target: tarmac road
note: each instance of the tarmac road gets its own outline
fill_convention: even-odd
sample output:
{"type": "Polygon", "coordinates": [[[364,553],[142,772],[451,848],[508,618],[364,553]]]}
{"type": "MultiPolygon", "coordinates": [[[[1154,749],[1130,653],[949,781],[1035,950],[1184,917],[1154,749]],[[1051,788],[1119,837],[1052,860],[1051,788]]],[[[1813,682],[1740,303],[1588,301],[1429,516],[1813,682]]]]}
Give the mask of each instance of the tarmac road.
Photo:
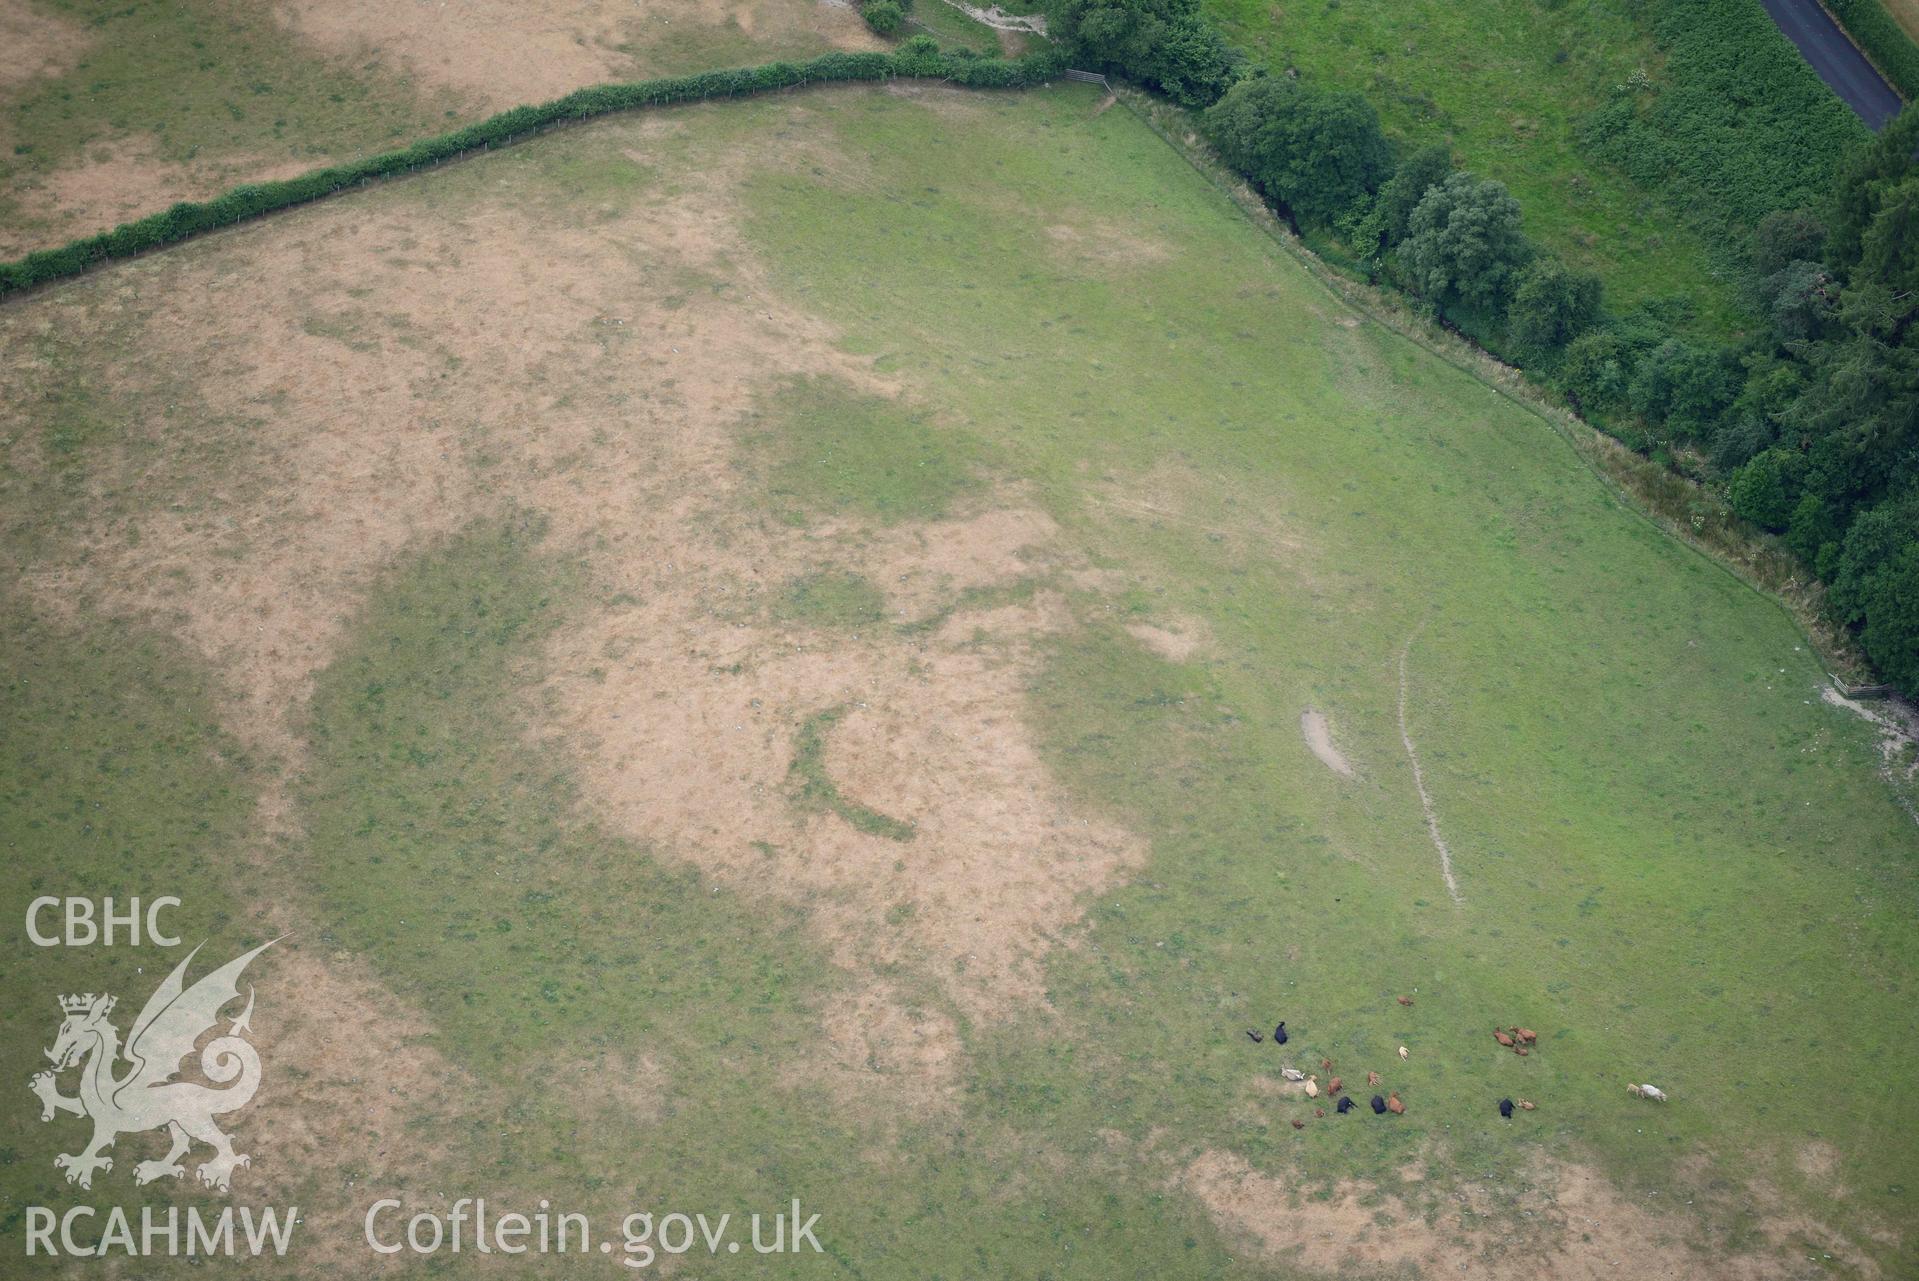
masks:
{"type": "Polygon", "coordinates": [[[1769,15],[1794,44],[1825,83],[1874,131],[1882,129],[1902,110],[1903,102],[1816,0],[1760,0],[1769,15]]]}

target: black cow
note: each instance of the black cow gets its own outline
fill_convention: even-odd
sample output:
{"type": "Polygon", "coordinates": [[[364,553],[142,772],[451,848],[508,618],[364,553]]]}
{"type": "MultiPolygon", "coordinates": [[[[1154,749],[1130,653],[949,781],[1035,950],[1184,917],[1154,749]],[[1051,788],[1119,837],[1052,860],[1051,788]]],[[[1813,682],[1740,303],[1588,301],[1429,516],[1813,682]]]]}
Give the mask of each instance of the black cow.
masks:
{"type": "Polygon", "coordinates": [[[1356,1105],[1355,1101],[1352,1097],[1349,1096],[1340,1098],[1336,1109],[1338,1113],[1343,1114],[1353,1109],[1356,1105]]]}
{"type": "Polygon", "coordinates": [[[1288,1042],[1289,1036],[1285,1029],[1285,1022],[1281,1021],[1276,1026],[1273,1033],[1273,1040],[1275,1044],[1285,1045],[1288,1042]]]}
{"type": "Polygon", "coordinates": [[[1498,1108],[1500,1115],[1504,1118],[1511,1118],[1514,1112],[1514,1102],[1509,1098],[1504,1098],[1499,1101],[1498,1108]]]}
{"type": "Polygon", "coordinates": [[[1382,1096],[1376,1094],[1370,1099],[1370,1104],[1375,1114],[1383,1114],[1388,1110],[1386,1102],[1382,1096]]]}

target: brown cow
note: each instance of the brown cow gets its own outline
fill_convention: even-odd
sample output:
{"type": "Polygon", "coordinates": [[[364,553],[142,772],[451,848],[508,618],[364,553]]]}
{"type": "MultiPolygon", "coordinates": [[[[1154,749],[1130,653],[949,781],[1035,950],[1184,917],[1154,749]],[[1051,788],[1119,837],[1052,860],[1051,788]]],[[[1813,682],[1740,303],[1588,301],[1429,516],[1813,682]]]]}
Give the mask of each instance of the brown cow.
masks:
{"type": "Polygon", "coordinates": [[[1515,1043],[1514,1039],[1505,1032],[1495,1029],[1493,1034],[1497,1042],[1503,1047],[1510,1048],[1514,1047],[1515,1043]]]}
{"type": "Polygon", "coordinates": [[[1369,1086],[1377,1086],[1381,1081],[1380,1075],[1375,1071],[1368,1070],[1367,1075],[1367,1082],[1369,1086]]]}
{"type": "Polygon", "coordinates": [[[1387,1108],[1396,1115],[1404,1114],[1406,1108],[1395,1091],[1388,1095],[1387,1108]]]}
{"type": "Polygon", "coordinates": [[[1330,1080],[1327,1089],[1327,1093],[1329,1097],[1337,1095],[1341,1089],[1343,1084],[1342,1079],[1337,1076],[1333,1076],[1330,1080]]]}
{"type": "Polygon", "coordinates": [[[1524,1043],[1529,1044],[1536,1042],[1537,1038],[1537,1033],[1524,1027],[1516,1029],[1516,1035],[1519,1040],[1524,1043]]]}
{"type": "Polygon", "coordinates": [[[1398,1003],[1403,1006],[1411,1006],[1415,1003],[1412,997],[1402,995],[1397,998],[1398,1003]]]}

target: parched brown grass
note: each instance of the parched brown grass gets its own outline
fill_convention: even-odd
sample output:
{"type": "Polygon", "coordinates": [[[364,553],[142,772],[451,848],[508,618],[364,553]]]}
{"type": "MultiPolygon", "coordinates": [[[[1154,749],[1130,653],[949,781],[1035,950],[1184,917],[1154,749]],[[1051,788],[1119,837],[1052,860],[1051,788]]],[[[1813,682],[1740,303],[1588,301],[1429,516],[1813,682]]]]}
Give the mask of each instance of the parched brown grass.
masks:
{"type": "MultiPolygon", "coordinates": [[[[590,816],[730,881],[764,883],[804,903],[843,966],[869,976],[900,966],[929,975],[974,1020],[1041,1000],[1040,960],[1069,933],[1084,899],[1145,856],[1139,839],[1070,803],[1049,776],[1022,710],[1043,642],[1076,625],[1064,596],[1045,590],[971,607],[968,593],[1041,581],[1071,559],[1051,519],[1013,491],[987,493],[947,520],[880,528],[840,519],[797,530],[763,521],[739,501],[737,424],[791,375],[825,376],[886,398],[899,386],[839,349],[829,326],[775,296],[730,220],[726,165],[573,226],[488,192],[528,156],[461,174],[462,203],[422,207],[423,190],[400,187],[321,207],[133,269],[146,277],[129,312],[130,348],[96,371],[122,405],[152,405],[186,385],[194,398],[182,421],[138,421],[94,463],[84,514],[26,580],[50,608],[75,593],[114,614],[152,620],[183,637],[225,676],[233,732],[297,770],[305,705],[345,626],[382,570],[472,522],[511,508],[540,513],[560,554],[586,563],[602,600],[553,638],[541,739],[572,753],[590,816]],[[773,588],[823,567],[849,567],[881,586],[888,621],[851,635],[781,621],[765,606],[773,588]],[[788,780],[801,724],[836,708],[825,766],[843,792],[917,829],[904,843],[795,806],[788,780]]],[[[953,1056],[947,1015],[935,1012],[866,1043],[849,1035],[835,1056],[893,1075],[943,1077],[953,1056]]],[[[122,306],[129,277],[101,277],[0,318],[4,327],[87,327],[122,306]]],[[[644,155],[676,126],[636,119],[561,145],[644,155]]]]}
{"type": "MultiPolygon", "coordinates": [[[[20,392],[0,404],[0,514],[35,523],[21,585],[50,614],[84,605],[179,636],[222,682],[225,726],[267,764],[259,811],[283,854],[301,840],[286,781],[305,767],[311,695],[381,578],[476,524],[522,514],[545,531],[541,554],[568,568],[561,619],[524,663],[520,722],[501,725],[559,762],[578,801],[565,820],[613,834],[747,903],[797,905],[831,966],[812,1043],[777,1045],[779,1078],[883,1124],[970,1125],[975,1064],[1005,1050],[988,1039],[1060,1022],[1047,964],[1088,958],[1087,907],[1147,865],[1147,838],[1061,783],[1032,716],[1035,677],[1093,622],[1194,670],[1235,656],[1231,627],[1155,602],[1169,570],[1145,554],[1121,566],[1087,551],[1116,530],[1162,533],[1316,594],[1339,569],[1279,484],[1256,500],[1191,460],[1081,469],[1071,503],[986,461],[941,512],[888,522],[846,511],[776,510],[759,483],[754,434],[778,434],[780,398],[797,380],[830,384],[943,431],[962,432],[913,366],[869,355],[777,276],[738,215],[743,181],[762,170],[851,172],[870,158],[820,149],[825,114],[863,89],[609,121],[187,245],[0,307],[0,378],[20,392]],[[827,576],[864,585],[877,605],[839,620],[787,610],[793,584],[827,576]],[[800,766],[815,768],[844,804],[808,804],[800,766]],[[748,109],[765,129],[724,131],[748,109]]],[[[1433,1177],[1416,1192],[1337,1175],[1313,1183],[1222,1140],[1161,1137],[1150,1151],[1117,1134],[1106,1158],[1271,1265],[1336,1275],[1392,1274],[1786,1277],[1808,1241],[1870,1277],[1872,1265],[1784,1200],[1768,1211],[1779,1241],[1704,1254],[1694,1214],[1640,1204],[1577,1162],[1544,1163],[1482,1188],[1433,1177]],[[1486,1225],[1536,1224],[1516,1245],[1486,1225]]],[[[271,911],[304,941],[277,960],[312,1001],[261,1036],[304,1076],[300,1116],[261,1113],[290,1168],[358,1152],[353,1188],[326,1188],[315,1214],[338,1213],[400,1180],[401,1121],[487,1103],[386,979],[312,942],[312,905],[289,899],[271,911]]],[[[661,1120],[701,1067],[636,1038],[554,1062],[551,1085],[581,1123],[643,1131],[661,1120]]],[[[1231,1124],[1276,1133],[1310,1104],[1282,1086],[1223,1092],[1231,1124]]],[[[1344,712],[1304,722],[1296,699],[1272,722],[1289,750],[1340,749],[1344,712]]],[[[1815,1188],[1840,1196],[1834,1151],[1808,1144],[1795,1167],[1815,1188]]],[[[1299,968],[1312,939],[1261,937],[1260,967],[1299,968]]],[[[1180,974],[1192,953],[1159,948],[1156,929],[1144,955],[1180,974]]],[[[1239,996],[1195,985],[1180,996],[1224,1010],[1239,996]]],[[[1048,249],[1078,255],[1088,241],[1051,235],[1048,249]]],[[[941,117],[964,119],[970,106],[953,94],[941,117]]]]}
{"type": "Polygon", "coordinates": [[[25,136],[0,186],[0,258],[9,258],[157,212],[177,201],[207,199],[241,183],[279,179],[592,85],[887,46],[869,31],[853,6],[818,0],[484,0],[474,3],[278,0],[271,4],[140,16],[136,10],[85,26],[28,0],[0,0],[0,145],[10,154],[25,136]],[[152,101],[171,104],[158,127],[151,111],[130,112],[124,99],[93,109],[102,83],[122,90],[135,79],[152,101]],[[212,56],[206,50],[209,29],[223,38],[212,56]]]}
{"type": "Polygon", "coordinates": [[[37,80],[55,77],[65,72],[82,56],[89,42],[88,34],[77,24],[58,15],[49,13],[27,0],[0,0],[0,92],[8,92],[37,80]]]}
{"type": "Polygon", "coordinates": [[[852,7],[815,0],[562,0],[488,0],[456,6],[382,3],[377,0],[278,0],[274,17],[291,36],[326,56],[360,62],[372,56],[424,84],[456,93],[477,107],[495,111],[552,98],[592,84],[846,49],[883,48],[852,7]]]}
{"type": "MultiPolygon", "coordinates": [[[[1695,1227],[1686,1215],[1629,1200],[1592,1168],[1539,1157],[1532,1165],[1436,1198],[1421,1196],[1417,1204],[1354,1179],[1316,1180],[1260,1172],[1234,1153],[1208,1152],[1189,1162],[1173,1184],[1198,1198],[1218,1225],[1248,1241],[1264,1258],[1317,1275],[1348,1277],[1397,1276],[1416,1268],[1419,1275],[1466,1276],[1496,1280],[1598,1281],[1616,1278],[1729,1281],[1773,1281],[1829,1275],[1824,1265],[1789,1247],[1810,1226],[1800,1220],[1767,1220],[1765,1251],[1707,1249],[1691,1235],[1695,1227]]],[[[1872,1259],[1815,1230],[1812,1240],[1862,1278],[1881,1275],[1872,1259]]]]}

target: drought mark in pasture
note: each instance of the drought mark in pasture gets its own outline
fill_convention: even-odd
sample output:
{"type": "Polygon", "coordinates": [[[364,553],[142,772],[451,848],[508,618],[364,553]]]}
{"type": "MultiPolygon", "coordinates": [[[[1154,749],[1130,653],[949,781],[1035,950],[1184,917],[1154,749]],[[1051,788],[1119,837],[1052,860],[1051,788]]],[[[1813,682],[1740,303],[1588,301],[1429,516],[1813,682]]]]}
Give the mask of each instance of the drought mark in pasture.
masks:
{"type": "Polygon", "coordinates": [[[649,0],[644,6],[610,0],[483,0],[459,6],[393,5],[366,0],[286,0],[275,9],[280,27],[322,54],[338,58],[392,62],[428,87],[458,93],[495,110],[550,99],[585,86],[652,73],[685,72],[775,55],[797,57],[839,49],[870,50],[885,48],[850,8],[795,2],[767,5],[755,0],[649,0]]]}
{"type": "Polygon", "coordinates": [[[77,62],[92,39],[77,23],[48,14],[23,0],[0,0],[0,51],[0,88],[9,90],[37,79],[59,76],[77,62]]]}
{"type": "Polygon", "coordinates": [[[1412,767],[1416,787],[1431,840],[1439,856],[1441,871],[1449,896],[1456,905],[1464,902],[1453,870],[1450,850],[1441,832],[1434,803],[1424,779],[1423,769],[1408,727],[1407,710],[1409,677],[1408,672],[1409,657],[1412,646],[1425,625],[1423,621],[1406,640],[1399,655],[1397,712],[1400,735],[1412,767]]]}
{"type": "Polygon", "coordinates": [[[1323,713],[1309,709],[1300,714],[1301,731],[1309,747],[1320,761],[1339,775],[1350,778],[1354,776],[1354,770],[1350,762],[1338,749],[1332,740],[1328,719],[1323,713]]]}
{"type": "Polygon", "coordinates": [[[806,1063],[804,1073],[819,1076],[833,1091],[859,1099],[881,1090],[896,1106],[892,1116],[905,1121],[908,1113],[930,1109],[949,1110],[956,1099],[964,1046],[957,1026],[946,1012],[907,1001],[888,982],[879,980],[845,993],[823,1013],[828,1050],[825,1062],[806,1063]]]}
{"type": "Polygon", "coordinates": [[[1131,623],[1126,626],[1127,632],[1155,653],[1171,662],[1178,663],[1187,662],[1207,641],[1207,627],[1202,621],[1191,618],[1172,619],[1172,625],[1165,626],[1144,622],[1131,623]]]}
{"type": "Polygon", "coordinates": [[[261,1045],[270,1085],[248,1109],[247,1132],[263,1138],[248,1178],[257,1178],[265,1195],[278,1199],[298,1198],[304,1214],[329,1227],[308,1237],[303,1246],[316,1267],[347,1265],[365,1255],[350,1230],[367,1199],[403,1193],[416,1179],[449,1177],[453,1138],[464,1115],[491,1114],[499,1103],[481,1082],[446,1059],[435,1044],[434,1027],[389,988],[364,962],[343,952],[302,947],[297,940],[277,957],[261,990],[261,1045]],[[349,1152],[358,1171],[354,1179],[312,1182],[306,1176],[349,1152]]]}
{"type": "MultiPolygon", "coordinates": [[[[1251,1242],[1262,1255],[1316,1273],[1336,1276],[1381,1274],[1416,1268],[1421,1275],[1470,1275],[1493,1281],[1586,1281],[1625,1274],[1628,1259],[1632,1275],[1744,1281],[1801,1274],[1782,1270],[1773,1254],[1730,1249],[1701,1253],[1690,1236],[1692,1224],[1644,1209],[1589,1167],[1538,1158],[1497,1178],[1475,1183],[1450,1209],[1417,1205],[1358,1179],[1310,1183],[1257,1169],[1238,1154],[1210,1150],[1189,1163],[1173,1182],[1198,1199],[1221,1229],[1251,1242]],[[1519,1217],[1527,1226],[1512,1236],[1519,1217]]],[[[1865,1277],[1879,1274],[1869,1258],[1803,1220],[1790,1216],[1768,1222],[1762,1236],[1774,1248],[1800,1234],[1865,1277]]]]}
{"type": "Polygon", "coordinates": [[[27,182],[18,182],[14,194],[26,225],[0,225],[0,257],[53,246],[76,229],[101,230],[165,208],[178,201],[211,199],[240,181],[261,182],[289,179],[314,167],[310,160],[268,160],[252,153],[222,153],[186,162],[166,158],[159,137],[141,132],[92,144],[81,154],[27,182]]]}

